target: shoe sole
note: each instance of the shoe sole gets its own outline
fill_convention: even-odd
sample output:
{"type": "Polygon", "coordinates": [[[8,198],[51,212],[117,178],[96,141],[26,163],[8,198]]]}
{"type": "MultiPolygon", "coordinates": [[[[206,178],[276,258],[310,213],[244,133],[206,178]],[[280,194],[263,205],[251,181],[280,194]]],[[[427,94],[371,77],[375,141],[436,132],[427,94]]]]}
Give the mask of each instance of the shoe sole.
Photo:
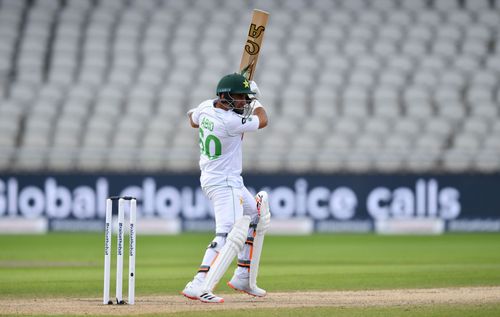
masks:
{"type": "Polygon", "coordinates": [[[254,297],[258,297],[261,298],[266,296],[267,294],[267,293],[264,295],[260,295],[254,294],[244,290],[240,289],[239,289],[234,286],[229,282],[227,282],[227,285],[234,290],[240,292],[247,294],[254,297]]]}
{"type": "Polygon", "coordinates": [[[218,302],[214,302],[201,300],[201,299],[197,297],[193,297],[188,295],[183,292],[181,292],[182,295],[191,300],[198,300],[203,303],[216,304],[220,303],[224,303],[224,299],[222,299],[222,300],[218,302]]]}
{"type": "Polygon", "coordinates": [[[191,300],[199,300],[197,299],[199,298],[195,297],[190,296],[183,292],[181,292],[182,295],[191,300]]]}

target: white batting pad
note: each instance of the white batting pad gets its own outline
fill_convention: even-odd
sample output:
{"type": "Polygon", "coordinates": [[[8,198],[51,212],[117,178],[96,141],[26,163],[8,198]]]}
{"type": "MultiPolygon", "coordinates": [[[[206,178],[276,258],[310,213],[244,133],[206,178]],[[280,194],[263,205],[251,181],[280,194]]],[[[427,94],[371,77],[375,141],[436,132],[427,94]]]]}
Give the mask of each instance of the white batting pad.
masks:
{"type": "Polygon", "coordinates": [[[227,237],[226,243],[215,260],[205,278],[204,284],[202,289],[207,292],[211,292],[224,274],[235,257],[242,249],[246,240],[248,229],[250,222],[250,216],[243,216],[234,224],[233,228],[227,237]]]}
{"type": "Polygon", "coordinates": [[[256,280],[257,280],[261,254],[262,252],[265,234],[269,228],[271,215],[269,209],[269,205],[268,194],[264,191],[260,191],[256,196],[257,206],[259,213],[259,221],[257,225],[256,232],[253,243],[253,250],[250,267],[249,276],[249,285],[252,290],[257,288],[256,280]]]}

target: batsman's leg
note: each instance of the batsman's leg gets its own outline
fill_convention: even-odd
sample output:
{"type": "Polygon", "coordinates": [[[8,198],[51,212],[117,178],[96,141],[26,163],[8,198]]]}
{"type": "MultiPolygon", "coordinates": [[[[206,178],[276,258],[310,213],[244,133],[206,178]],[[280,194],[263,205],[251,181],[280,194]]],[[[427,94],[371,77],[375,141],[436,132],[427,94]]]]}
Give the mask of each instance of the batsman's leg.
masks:
{"type": "Polygon", "coordinates": [[[213,294],[212,292],[222,276],[223,276],[236,255],[242,248],[245,241],[247,231],[250,221],[250,216],[243,216],[235,223],[232,230],[227,236],[226,242],[213,262],[207,273],[203,283],[197,286],[195,280],[188,283],[183,291],[183,295],[191,299],[197,299],[203,302],[212,303],[220,303],[224,302],[224,299],[213,294]]]}
{"type": "Polygon", "coordinates": [[[238,261],[238,266],[232,279],[228,283],[229,286],[235,290],[242,291],[250,295],[255,296],[262,297],[266,295],[266,291],[258,287],[256,282],[258,273],[265,234],[269,228],[271,215],[269,209],[268,196],[266,192],[262,191],[255,196],[257,206],[258,216],[254,222],[250,225],[249,232],[246,242],[245,249],[240,253],[238,261]]]}
{"type": "MultiPolygon", "coordinates": [[[[183,295],[190,299],[197,300],[200,294],[201,296],[201,289],[205,279],[205,277],[210,269],[222,248],[225,244],[228,233],[216,233],[216,236],[208,246],[205,252],[202,262],[196,275],[194,279],[188,283],[182,292],[183,295]]],[[[223,299],[218,297],[211,299],[215,302],[223,302],[223,299]]]]}
{"type": "Polygon", "coordinates": [[[226,243],[215,260],[210,270],[207,274],[205,279],[204,286],[204,291],[212,291],[222,276],[226,271],[236,255],[241,251],[246,240],[246,236],[250,221],[250,216],[243,216],[235,223],[233,228],[228,235],[226,243]]]}
{"type": "Polygon", "coordinates": [[[204,189],[205,193],[213,201],[217,235],[207,249],[199,271],[193,280],[187,284],[182,293],[187,297],[193,299],[198,299],[204,302],[223,302],[222,298],[216,296],[211,293],[231,262],[242,247],[244,243],[247,229],[250,221],[250,217],[243,217],[243,211],[241,191],[239,188],[233,188],[228,186],[204,189]]]}

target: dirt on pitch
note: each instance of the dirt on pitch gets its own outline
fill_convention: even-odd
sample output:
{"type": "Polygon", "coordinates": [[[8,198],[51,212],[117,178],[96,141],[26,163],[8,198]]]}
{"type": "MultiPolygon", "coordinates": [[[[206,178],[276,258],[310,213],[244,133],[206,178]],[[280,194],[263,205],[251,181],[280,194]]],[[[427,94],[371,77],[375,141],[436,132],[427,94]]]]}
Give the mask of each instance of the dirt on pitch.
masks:
{"type": "Polygon", "coordinates": [[[369,290],[359,291],[298,292],[272,292],[263,298],[254,298],[244,294],[221,294],[226,299],[224,304],[205,304],[198,301],[189,300],[181,295],[156,296],[137,296],[135,305],[103,305],[100,298],[50,298],[28,299],[0,299],[0,315],[75,315],[124,315],[147,314],[162,314],[178,312],[220,310],[283,308],[312,307],[379,307],[448,304],[477,304],[500,303],[500,286],[493,287],[477,287],[426,289],[369,290]]]}

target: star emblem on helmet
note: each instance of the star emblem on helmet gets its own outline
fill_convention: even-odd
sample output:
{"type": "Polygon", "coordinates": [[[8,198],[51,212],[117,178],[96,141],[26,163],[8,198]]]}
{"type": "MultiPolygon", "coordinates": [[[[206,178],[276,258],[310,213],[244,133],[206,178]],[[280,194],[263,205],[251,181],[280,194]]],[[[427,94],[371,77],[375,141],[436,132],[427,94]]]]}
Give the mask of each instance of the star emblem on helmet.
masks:
{"type": "Polygon", "coordinates": [[[245,88],[249,88],[249,83],[246,79],[243,83],[245,88]]]}

